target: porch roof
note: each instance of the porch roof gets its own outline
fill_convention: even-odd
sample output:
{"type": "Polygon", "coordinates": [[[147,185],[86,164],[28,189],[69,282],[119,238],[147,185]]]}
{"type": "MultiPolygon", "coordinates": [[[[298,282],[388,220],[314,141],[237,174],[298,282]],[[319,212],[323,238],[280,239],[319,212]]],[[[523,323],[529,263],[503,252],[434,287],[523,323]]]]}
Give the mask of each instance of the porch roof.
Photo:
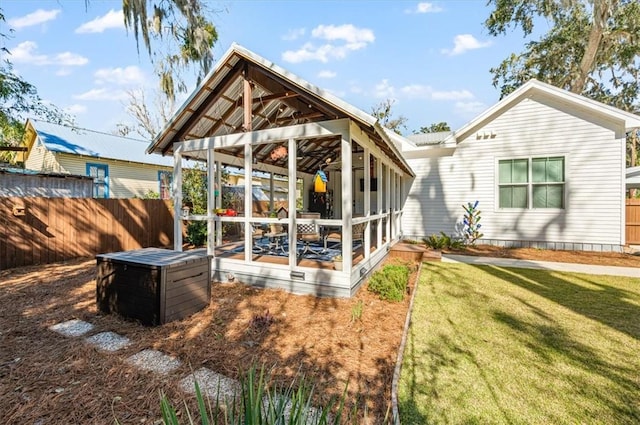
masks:
{"type": "MultiPolygon", "coordinates": [[[[390,135],[388,130],[381,127],[374,117],[294,75],[282,68],[234,43],[209,74],[188,98],[147,149],[147,153],[172,154],[175,142],[302,124],[347,118],[351,120],[371,138],[382,152],[407,174],[415,175],[397,148],[398,140],[403,136],[390,135]],[[244,128],[244,80],[250,81],[252,90],[251,109],[251,126],[244,128]]],[[[335,161],[340,149],[340,141],[334,137],[308,139],[298,145],[298,168],[311,174],[330,157],[335,161]]],[[[275,146],[268,144],[255,148],[254,155],[259,162],[286,168],[286,158],[274,159],[269,155],[275,146]]],[[[244,150],[240,147],[222,149],[225,154],[241,157],[244,150]]]]}

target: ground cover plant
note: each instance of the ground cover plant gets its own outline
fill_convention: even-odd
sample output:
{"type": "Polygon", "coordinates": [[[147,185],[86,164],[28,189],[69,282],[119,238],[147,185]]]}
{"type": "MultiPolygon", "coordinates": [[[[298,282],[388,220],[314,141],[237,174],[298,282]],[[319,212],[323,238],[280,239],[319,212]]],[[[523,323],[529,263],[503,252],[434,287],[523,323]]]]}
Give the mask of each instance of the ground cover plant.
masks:
{"type": "Polygon", "coordinates": [[[640,302],[640,279],[455,264],[424,263],[417,291],[399,388],[399,408],[403,424],[475,423],[502,423],[553,424],[572,423],[632,424],[640,423],[640,302]]]}

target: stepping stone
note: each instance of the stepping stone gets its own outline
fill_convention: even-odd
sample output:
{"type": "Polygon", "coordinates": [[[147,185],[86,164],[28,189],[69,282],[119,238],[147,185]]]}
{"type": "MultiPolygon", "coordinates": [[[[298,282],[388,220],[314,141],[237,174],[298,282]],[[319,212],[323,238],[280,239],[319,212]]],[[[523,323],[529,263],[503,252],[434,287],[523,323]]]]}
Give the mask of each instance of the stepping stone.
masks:
{"type": "Polygon", "coordinates": [[[185,378],[181,380],[179,384],[181,389],[188,393],[195,394],[195,382],[197,381],[203,396],[207,397],[213,401],[217,400],[221,402],[232,401],[234,398],[239,399],[241,392],[241,386],[238,381],[212,371],[206,368],[200,368],[185,378]]]}
{"type": "Polygon", "coordinates": [[[84,339],[86,342],[97,347],[98,349],[111,352],[119,350],[128,346],[131,344],[130,340],[126,337],[125,337],[113,332],[102,332],[89,337],[84,339]]]}
{"type": "Polygon", "coordinates": [[[74,337],[81,336],[91,331],[94,326],[90,323],[77,319],[73,319],[68,321],[56,324],[49,327],[49,329],[62,335],[70,337],[74,337]]]}
{"type": "MultiPolygon", "coordinates": [[[[290,419],[293,402],[290,398],[280,394],[271,394],[271,401],[268,395],[265,395],[262,399],[263,412],[268,416],[270,400],[274,410],[283,413],[284,418],[284,423],[288,423],[290,419]]],[[[309,425],[317,424],[320,422],[322,411],[320,409],[310,406],[306,414],[306,421],[302,423],[309,425]]],[[[328,419],[327,423],[332,423],[333,419],[331,415],[328,415],[327,419],[328,419]]]]}
{"type": "Polygon", "coordinates": [[[137,366],[142,369],[162,374],[167,374],[180,366],[181,362],[173,357],[156,350],[151,349],[147,349],[133,355],[126,359],[127,363],[137,366]]]}

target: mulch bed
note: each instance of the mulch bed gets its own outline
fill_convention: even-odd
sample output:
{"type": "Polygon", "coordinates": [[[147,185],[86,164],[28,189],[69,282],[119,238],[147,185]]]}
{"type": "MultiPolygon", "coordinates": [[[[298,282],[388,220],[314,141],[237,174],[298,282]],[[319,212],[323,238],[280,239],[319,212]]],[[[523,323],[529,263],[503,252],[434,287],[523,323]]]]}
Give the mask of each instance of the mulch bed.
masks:
{"type": "MultiPolygon", "coordinates": [[[[265,366],[276,380],[287,382],[302,374],[315,382],[316,402],[321,404],[333,397],[340,397],[348,382],[348,401],[359,403],[362,423],[381,423],[384,416],[389,413],[391,381],[409,302],[391,303],[382,301],[362,287],[352,299],[335,299],[293,295],[283,291],[258,289],[238,284],[213,284],[212,302],[206,309],[186,319],[157,327],[145,327],[112,315],[101,314],[96,309],[95,260],[81,260],[60,264],[37,266],[0,272],[0,423],[74,423],[113,424],[115,419],[123,423],[153,423],[160,418],[160,391],[180,407],[183,399],[195,410],[194,397],[181,391],[177,383],[193,370],[204,367],[238,380],[251,365],[265,366]],[[111,330],[130,339],[132,345],[114,353],[102,352],[76,338],[63,337],[47,327],[75,318],[92,323],[95,327],[91,334],[111,330]],[[126,358],[149,347],[176,357],[184,363],[168,376],[145,372],[126,363],[126,358]],[[352,320],[353,308],[360,302],[364,305],[361,320],[352,320]]],[[[410,277],[410,288],[414,287],[417,275],[415,270],[410,277]]]]}

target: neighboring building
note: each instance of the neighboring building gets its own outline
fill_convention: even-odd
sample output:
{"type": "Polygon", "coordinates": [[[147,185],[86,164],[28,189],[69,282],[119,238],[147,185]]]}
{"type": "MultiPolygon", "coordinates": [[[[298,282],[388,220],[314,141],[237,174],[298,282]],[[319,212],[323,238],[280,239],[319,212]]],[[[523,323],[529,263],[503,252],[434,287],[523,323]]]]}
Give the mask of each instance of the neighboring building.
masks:
{"type": "Polygon", "coordinates": [[[93,187],[93,181],[92,177],[67,174],[51,173],[41,173],[31,170],[26,170],[18,168],[6,168],[2,167],[0,170],[0,197],[43,197],[50,198],[54,197],[75,198],[85,198],[92,197],[93,187]]]}
{"type": "Polygon", "coordinates": [[[478,201],[482,216],[483,242],[509,246],[606,251],[621,251],[625,241],[625,132],[640,125],[640,117],[546,84],[531,80],[456,132],[411,136],[413,143],[403,143],[403,154],[416,174],[415,180],[408,183],[402,223],[404,238],[419,239],[442,232],[459,236],[462,226],[463,204],[478,201]]]}
{"type": "Polygon", "coordinates": [[[148,142],[95,131],[29,119],[26,124],[26,132],[24,144],[28,149],[22,159],[26,169],[42,173],[53,173],[91,176],[94,180],[93,189],[93,198],[122,198],[145,197],[151,192],[158,193],[162,199],[169,199],[173,167],[173,159],[144,153],[148,142]]]}

